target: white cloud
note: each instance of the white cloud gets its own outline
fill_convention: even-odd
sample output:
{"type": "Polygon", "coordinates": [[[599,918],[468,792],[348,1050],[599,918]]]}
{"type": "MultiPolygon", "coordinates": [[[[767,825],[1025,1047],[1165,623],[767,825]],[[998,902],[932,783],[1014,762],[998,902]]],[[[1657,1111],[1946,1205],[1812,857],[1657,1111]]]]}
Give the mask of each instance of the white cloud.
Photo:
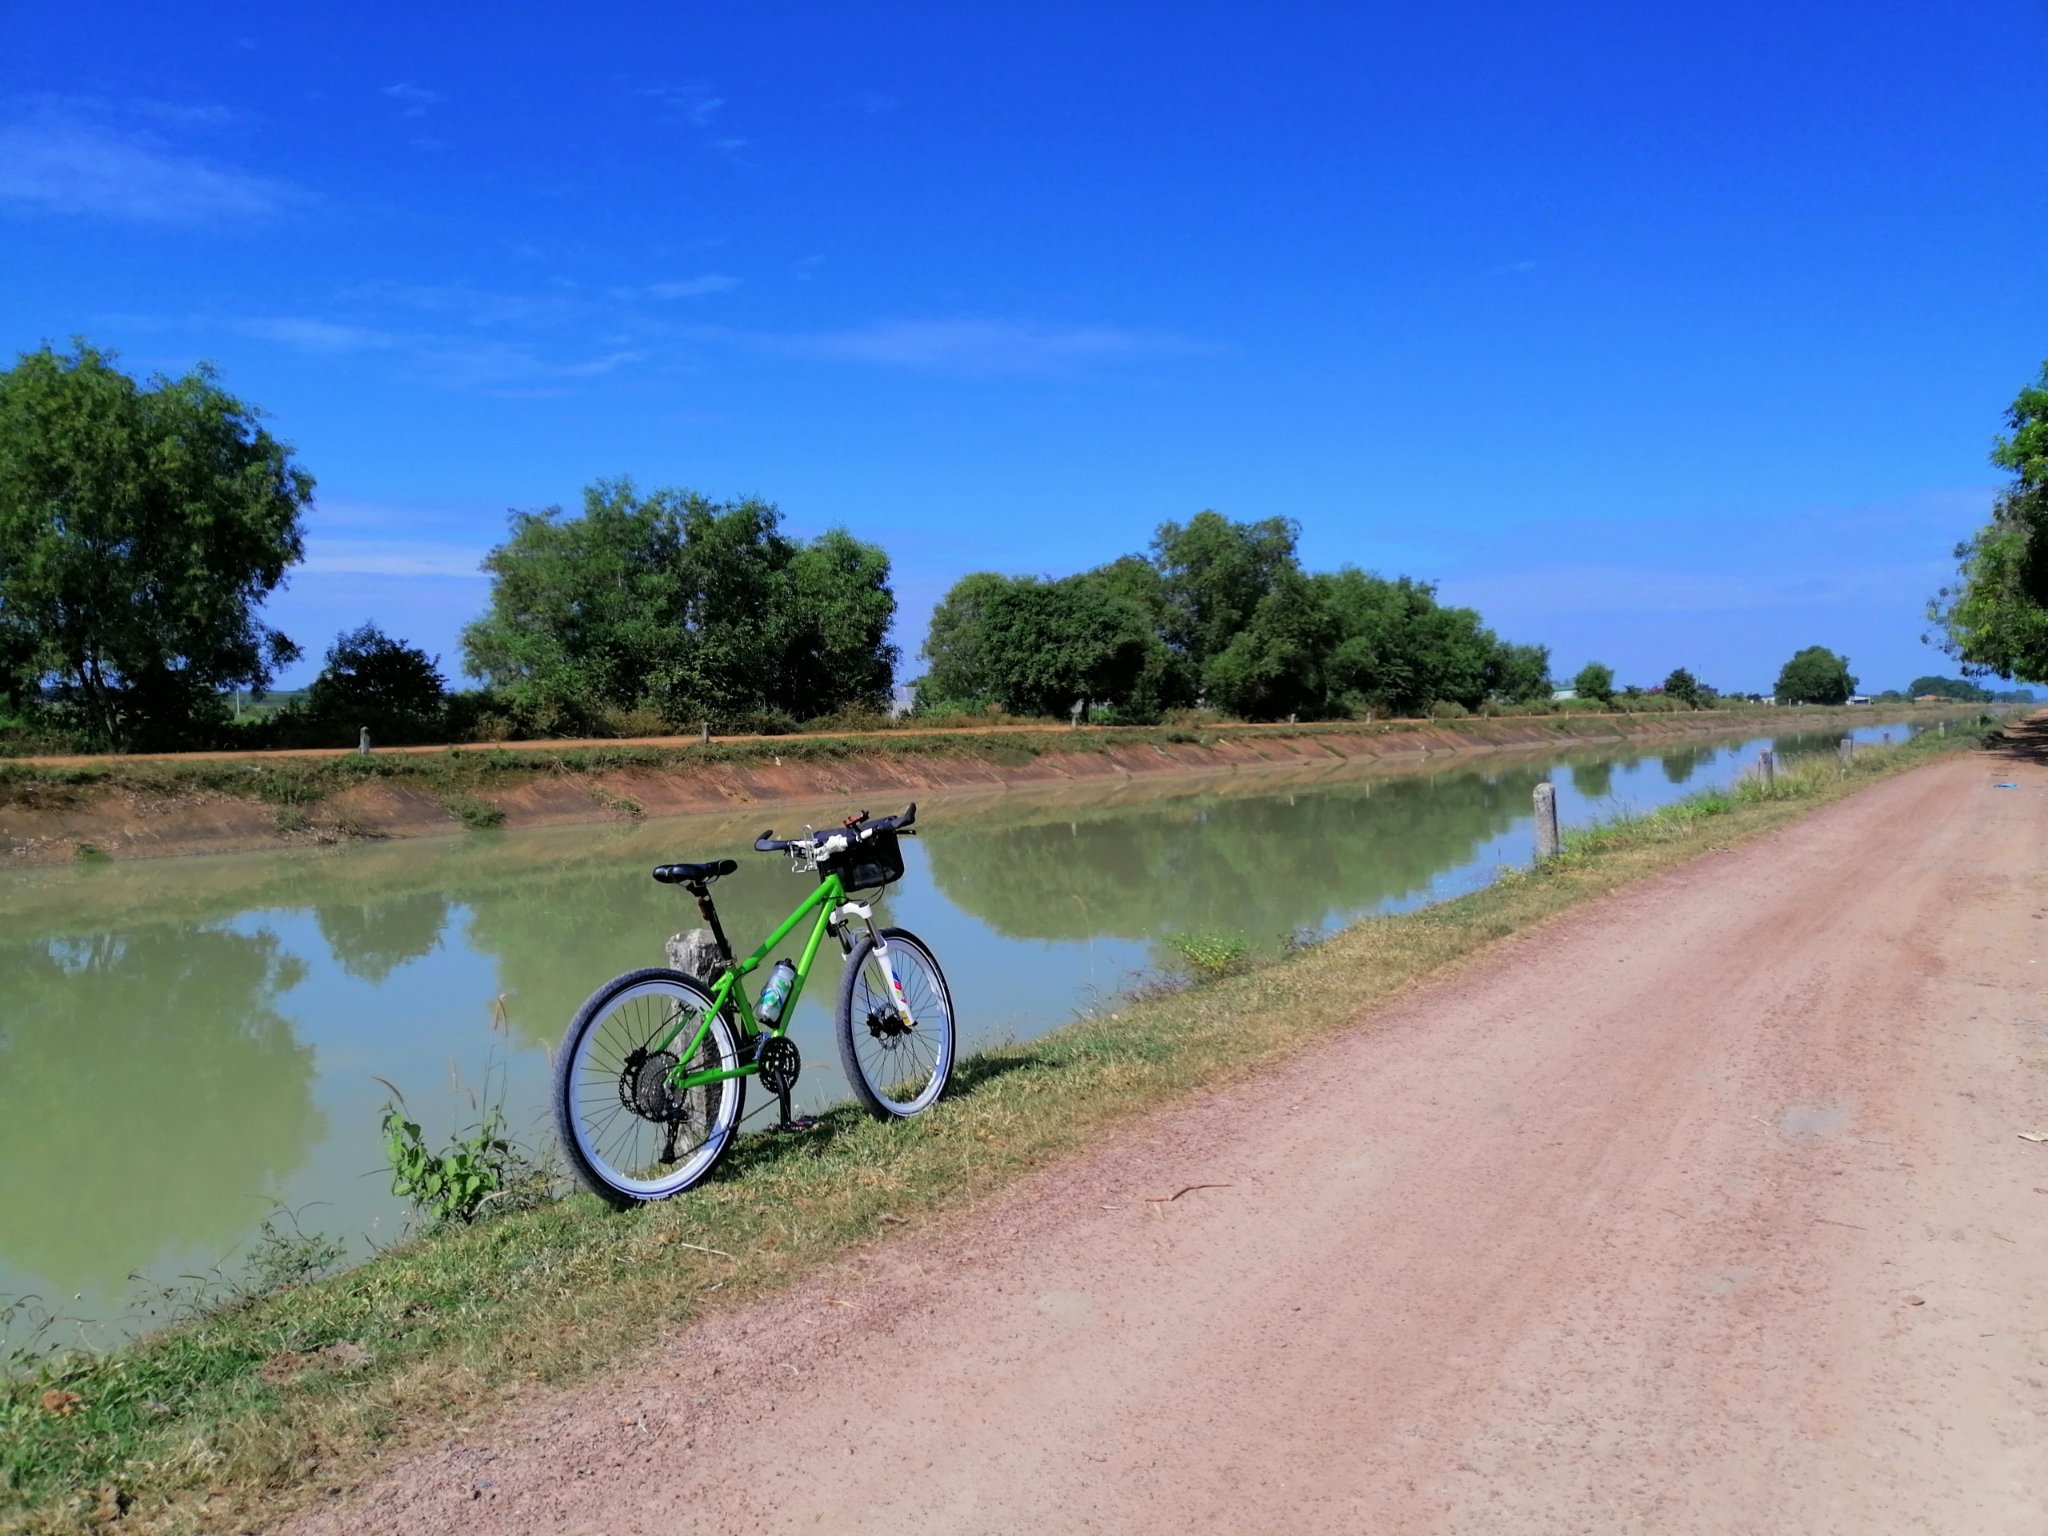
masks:
{"type": "Polygon", "coordinates": [[[488,550],[477,546],[449,543],[321,538],[317,535],[308,539],[306,560],[296,569],[311,576],[364,575],[407,577],[466,577],[482,579],[480,564],[488,550]]]}
{"type": "Polygon", "coordinates": [[[429,108],[442,104],[446,99],[444,95],[411,82],[402,82],[381,88],[381,94],[400,104],[403,109],[402,115],[409,118],[424,117],[429,108]]]}
{"type": "Polygon", "coordinates": [[[644,291],[650,297],[667,300],[698,298],[732,290],[740,286],[740,279],[723,274],[707,273],[691,279],[660,282],[648,285],[644,291]]]}
{"type": "Polygon", "coordinates": [[[1181,338],[1103,326],[1064,326],[989,319],[889,320],[854,329],[806,335],[755,336],[735,338],[766,349],[821,358],[911,369],[972,374],[1030,374],[1062,372],[1100,364],[1169,355],[1186,355],[1203,349],[1181,338]]]}
{"type": "Polygon", "coordinates": [[[669,112],[700,128],[708,127],[726,104],[724,98],[714,94],[704,84],[692,82],[679,85],[669,85],[641,88],[636,91],[637,95],[656,99],[669,112]]]}
{"type": "Polygon", "coordinates": [[[175,149],[151,134],[123,130],[75,103],[59,107],[45,103],[26,120],[0,126],[0,201],[40,212],[172,225],[187,225],[260,219],[307,200],[303,193],[285,183],[175,149]]]}
{"type": "Polygon", "coordinates": [[[363,351],[388,349],[399,344],[398,339],[390,334],[360,326],[306,318],[259,318],[237,322],[234,328],[244,335],[260,340],[270,341],[302,351],[321,354],[343,354],[363,351]]]}
{"type": "Polygon", "coordinates": [[[511,344],[451,345],[427,341],[420,344],[414,355],[422,371],[439,385],[457,389],[470,388],[492,391],[518,390],[523,393],[572,381],[601,377],[645,359],[645,352],[623,349],[571,361],[552,361],[527,346],[511,344]]]}

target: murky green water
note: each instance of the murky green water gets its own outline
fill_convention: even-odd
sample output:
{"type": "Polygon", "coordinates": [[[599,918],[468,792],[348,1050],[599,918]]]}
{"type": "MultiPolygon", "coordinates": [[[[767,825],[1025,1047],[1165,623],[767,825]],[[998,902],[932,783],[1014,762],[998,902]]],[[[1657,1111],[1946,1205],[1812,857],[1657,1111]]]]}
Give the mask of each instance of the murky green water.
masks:
{"type": "MultiPolygon", "coordinates": [[[[800,826],[803,812],[753,810],[735,818],[552,830],[10,876],[0,883],[0,1295],[32,1294],[66,1317],[119,1327],[146,1325],[141,1284],[234,1270],[257,1227],[277,1208],[359,1247],[400,1235],[403,1215],[388,1192],[376,1122],[391,1082],[434,1138],[470,1122],[472,1090],[503,1091],[518,1135],[545,1138],[547,1054],[574,1008],[609,975],[662,960],[664,938],[697,920],[689,898],[646,878],[655,861],[736,855],[743,869],[716,889],[733,938],[765,933],[806,891],[778,859],[742,852],[762,825],[800,826]]],[[[1441,771],[1238,776],[925,802],[905,881],[883,901],[886,916],[924,936],[949,971],[965,1047],[1052,1029],[1162,959],[1159,937],[1178,930],[1240,931],[1260,943],[1458,894],[1529,858],[1531,790],[1549,776],[1573,825],[1731,780],[1764,743],[1750,740],[1576,756],[1448,759],[1441,771]]],[[[811,1105],[843,1096],[827,1010],[835,993],[823,958],[795,1022],[811,1105]]],[[[1780,750],[1827,750],[1833,739],[1786,737],[1780,750]]]]}

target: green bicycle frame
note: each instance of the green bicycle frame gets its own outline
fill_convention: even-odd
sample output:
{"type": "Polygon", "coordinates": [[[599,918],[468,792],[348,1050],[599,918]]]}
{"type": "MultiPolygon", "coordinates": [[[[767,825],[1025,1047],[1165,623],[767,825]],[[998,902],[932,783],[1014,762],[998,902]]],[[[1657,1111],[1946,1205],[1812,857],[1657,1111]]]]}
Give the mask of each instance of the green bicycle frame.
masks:
{"type": "MultiPolygon", "coordinates": [[[[683,1064],[695,1058],[709,1032],[711,1019],[730,1004],[741,1022],[740,1043],[764,1033],[739,979],[757,969],[770,953],[815,910],[817,919],[798,960],[792,986],[783,1003],[780,1019],[764,1032],[777,1036],[784,1035],[829,924],[831,912],[848,899],[839,875],[830,873],[797,909],[752,954],[728,968],[711,990],[712,1005],[703,1013],[687,1048],[676,1053],[680,1059],[667,1080],[676,1092],[758,1072],[756,1063],[683,1075],[683,1064]]],[[[650,1055],[666,1050],[682,1031],[688,1019],[681,1017],[646,1048],[650,1055]]]]}

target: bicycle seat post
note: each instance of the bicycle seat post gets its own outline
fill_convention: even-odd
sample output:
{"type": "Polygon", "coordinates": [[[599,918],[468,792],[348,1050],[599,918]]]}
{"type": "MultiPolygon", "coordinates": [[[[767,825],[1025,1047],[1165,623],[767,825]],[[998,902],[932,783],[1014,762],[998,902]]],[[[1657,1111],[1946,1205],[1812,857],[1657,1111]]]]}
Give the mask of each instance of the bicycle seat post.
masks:
{"type": "Polygon", "coordinates": [[[719,918],[707,883],[689,883],[685,888],[695,897],[701,915],[708,926],[716,943],[720,957],[727,968],[734,966],[735,957],[719,918]]]}

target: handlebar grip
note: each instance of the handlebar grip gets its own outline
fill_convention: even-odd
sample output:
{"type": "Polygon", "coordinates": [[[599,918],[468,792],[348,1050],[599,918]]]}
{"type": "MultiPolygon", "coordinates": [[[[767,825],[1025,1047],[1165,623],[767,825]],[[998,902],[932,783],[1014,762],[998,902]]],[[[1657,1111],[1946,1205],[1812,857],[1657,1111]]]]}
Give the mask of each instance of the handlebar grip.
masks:
{"type": "Polygon", "coordinates": [[[898,830],[906,829],[915,823],[917,808],[916,803],[912,801],[901,815],[895,819],[895,825],[898,830]]]}
{"type": "Polygon", "coordinates": [[[787,842],[774,839],[772,828],[766,830],[754,841],[754,849],[758,852],[770,852],[779,851],[787,847],[787,842]]]}

